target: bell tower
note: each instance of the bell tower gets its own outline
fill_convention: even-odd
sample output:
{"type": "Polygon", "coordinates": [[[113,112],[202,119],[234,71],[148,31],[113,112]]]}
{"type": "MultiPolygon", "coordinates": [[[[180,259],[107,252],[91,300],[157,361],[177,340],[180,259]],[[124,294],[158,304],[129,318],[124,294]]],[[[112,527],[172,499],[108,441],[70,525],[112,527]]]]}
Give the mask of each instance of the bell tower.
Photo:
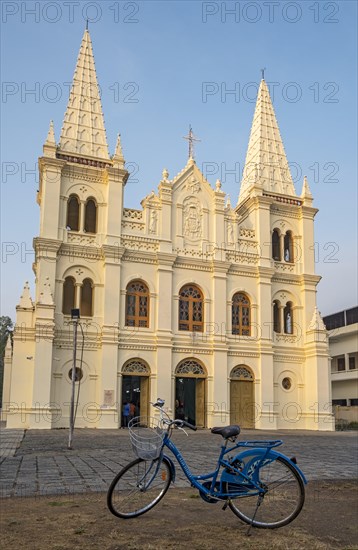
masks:
{"type": "Polygon", "coordinates": [[[104,402],[104,392],[116,387],[119,312],[121,257],[121,229],[123,205],[123,189],[128,178],[119,135],[113,157],[109,155],[103,114],[90,35],[87,28],[83,35],[59,142],[56,143],[54,124],[51,120],[48,135],[43,147],[43,156],[39,159],[40,185],[37,198],[40,209],[40,235],[34,239],[36,287],[31,329],[26,336],[31,339],[34,352],[30,367],[19,357],[22,347],[15,344],[12,373],[17,380],[22,377],[18,369],[31,368],[31,390],[27,389],[26,412],[20,420],[16,413],[8,415],[8,426],[25,426],[46,428],[68,426],[69,402],[69,382],[71,369],[72,343],[71,309],[79,307],[83,330],[83,360],[81,364],[81,388],[76,425],[81,426],[93,425],[93,418],[97,418],[96,425],[118,426],[117,409],[113,398],[103,413],[98,410],[104,402]]]}
{"type": "Polygon", "coordinates": [[[284,427],[283,421],[294,424],[296,428],[321,429],[332,429],[332,416],[329,409],[330,398],[329,383],[328,339],[322,323],[315,326],[311,319],[319,316],[316,307],[316,287],[320,279],[314,272],[314,245],[313,220],[318,210],[313,207],[313,198],[305,176],[301,196],[297,196],[286,155],[267,84],[263,78],[260,82],[236,212],[241,223],[255,231],[260,248],[260,260],[257,272],[257,292],[259,307],[259,318],[261,375],[260,394],[256,399],[263,404],[257,427],[268,429],[284,427]],[[317,383],[318,376],[322,382],[323,391],[317,383]],[[322,414],[318,421],[317,408],[322,414]]]}

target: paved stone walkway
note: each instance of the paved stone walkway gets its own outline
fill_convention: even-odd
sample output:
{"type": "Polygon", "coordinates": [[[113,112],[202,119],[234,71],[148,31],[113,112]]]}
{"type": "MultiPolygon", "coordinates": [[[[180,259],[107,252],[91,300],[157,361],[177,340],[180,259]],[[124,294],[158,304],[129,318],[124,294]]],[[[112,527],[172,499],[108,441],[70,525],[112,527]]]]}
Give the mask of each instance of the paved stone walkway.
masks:
{"type": "MultiPolygon", "coordinates": [[[[66,494],[89,492],[106,491],[115,474],[134,457],[130,444],[127,430],[101,430],[89,429],[75,430],[72,450],[67,450],[68,430],[63,430],[9,430],[1,429],[0,434],[1,449],[0,488],[0,497],[66,494]]],[[[280,450],[289,456],[296,456],[299,464],[308,479],[349,479],[356,478],[358,474],[357,460],[358,440],[358,432],[264,431],[242,430],[242,439],[282,439],[284,443],[280,450]]],[[[174,431],[173,438],[194,473],[201,473],[212,470],[220,448],[221,437],[211,434],[208,429],[196,432],[189,432],[188,436],[178,431],[174,431]]],[[[178,465],[176,486],[187,486],[187,482],[178,465]]]]}

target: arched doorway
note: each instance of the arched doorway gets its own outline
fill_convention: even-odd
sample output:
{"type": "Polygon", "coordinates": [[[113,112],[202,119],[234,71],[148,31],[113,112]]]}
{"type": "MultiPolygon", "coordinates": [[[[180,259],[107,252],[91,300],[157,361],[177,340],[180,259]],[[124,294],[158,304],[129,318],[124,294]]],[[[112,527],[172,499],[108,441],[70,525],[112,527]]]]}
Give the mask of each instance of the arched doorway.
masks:
{"type": "Polygon", "coordinates": [[[254,377],[252,371],[246,366],[240,365],[233,368],[230,375],[230,423],[239,425],[243,428],[255,428],[255,423],[254,389],[254,377]]]}
{"type": "Polygon", "coordinates": [[[149,402],[149,391],[150,369],[146,362],[140,359],[131,359],[124,364],[122,370],[121,408],[121,426],[123,426],[123,409],[125,402],[134,405],[134,416],[148,416],[149,402]]]}
{"type": "Polygon", "coordinates": [[[205,385],[206,373],[202,364],[195,359],[185,359],[179,363],[175,371],[175,418],[183,419],[199,427],[205,427],[205,385]]]}

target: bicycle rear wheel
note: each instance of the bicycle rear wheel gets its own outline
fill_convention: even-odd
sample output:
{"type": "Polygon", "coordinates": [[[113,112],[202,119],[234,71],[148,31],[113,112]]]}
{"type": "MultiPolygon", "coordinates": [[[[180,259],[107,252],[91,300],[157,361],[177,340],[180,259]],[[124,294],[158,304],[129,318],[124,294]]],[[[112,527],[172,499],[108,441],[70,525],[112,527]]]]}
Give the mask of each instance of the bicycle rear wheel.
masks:
{"type": "Polygon", "coordinates": [[[139,458],[130,463],[120,471],[118,475],[114,478],[109,488],[107,495],[107,505],[112,514],[118,517],[126,519],[136,517],[148,511],[152,508],[162,499],[169,487],[172,477],[171,469],[168,460],[164,457],[160,463],[159,460],[147,461],[139,458]]]}
{"type": "Polygon", "coordinates": [[[229,501],[229,505],[232,511],[243,521],[258,528],[267,528],[271,529],[281,527],[288,524],[295,519],[300,512],[303,506],[305,498],[305,493],[304,484],[299,474],[296,470],[285,458],[278,457],[274,460],[264,464],[259,468],[258,477],[259,481],[266,491],[263,497],[253,496],[246,496],[229,501]]]}

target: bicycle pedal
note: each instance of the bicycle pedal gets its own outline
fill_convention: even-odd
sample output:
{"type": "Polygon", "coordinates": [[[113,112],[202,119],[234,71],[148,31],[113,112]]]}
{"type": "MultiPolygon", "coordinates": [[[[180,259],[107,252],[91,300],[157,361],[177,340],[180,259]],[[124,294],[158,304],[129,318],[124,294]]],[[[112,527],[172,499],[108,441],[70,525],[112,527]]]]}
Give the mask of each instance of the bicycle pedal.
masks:
{"type": "Polygon", "coordinates": [[[228,505],[228,501],[225,501],[224,506],[223,504],[222,510],[224,510],[225,511],[228,505]]]}

